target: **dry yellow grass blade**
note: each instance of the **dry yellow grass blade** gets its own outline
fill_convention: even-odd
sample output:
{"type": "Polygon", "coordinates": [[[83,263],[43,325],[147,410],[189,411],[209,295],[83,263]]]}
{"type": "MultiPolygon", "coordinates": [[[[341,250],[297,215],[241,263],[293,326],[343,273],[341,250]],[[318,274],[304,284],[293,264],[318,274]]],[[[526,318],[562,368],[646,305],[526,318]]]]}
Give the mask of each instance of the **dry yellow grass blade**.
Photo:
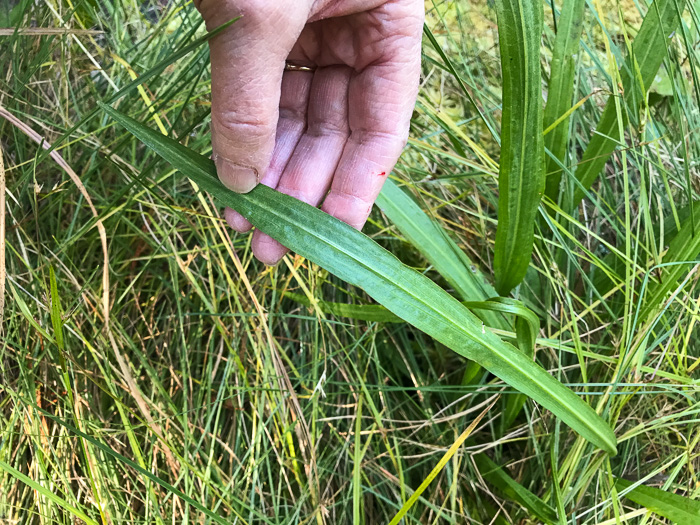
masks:
{"type": "Polygon", "coordinates": [[[462,433],[450,447],[438,463],[420,485],[409,499],[402,507],[392,520],[389,525],[394,525],[399,523],[403,517],[410,509],[433,480],[441,471],[475,429],[482,419],[496,403],[497,399],[482,411],[476,418],[462,433]]]}
{"type": "MultiPolygon", "coordinates": [[[[48,154],[69,176],[85,199],[92,214],[96,219],[96,226],[98,230],[103,254],[102,292],[102,312],[104,319],[106,333],[118,362],[119,367],[132,395],[144,417],[153,431],[163,440],[164,434],[160,425],[153,419],[150,410],[135,381],[109,326],[110,315],[109,280],[109,258],[106,231],[97,211],[87,190],[79,177],[71,167],[55,149],[48,154]]],[[[46,150],[50,150],[51,146],[43,137],[0,105],[0,116],[6,120],[27,136],[46,150]]],[[[174,475],[179,471],[177,463],[167,446],[162,448],[167,462],[174,475]]],[[[2,261],[2,274],[4,277],[4,261],[2,261]]],[[[4,254],[4,242],[0,247],[4,254]]],[[[4,239],[4,234],[0,238],[4,239]]]]}
{"type": "Polygon", "coordinates": [[[0,335],[3,331],[5,285],[6,275],[5,250],[5,199],[6,183],[2,147],[0,143],[0,335]]]}

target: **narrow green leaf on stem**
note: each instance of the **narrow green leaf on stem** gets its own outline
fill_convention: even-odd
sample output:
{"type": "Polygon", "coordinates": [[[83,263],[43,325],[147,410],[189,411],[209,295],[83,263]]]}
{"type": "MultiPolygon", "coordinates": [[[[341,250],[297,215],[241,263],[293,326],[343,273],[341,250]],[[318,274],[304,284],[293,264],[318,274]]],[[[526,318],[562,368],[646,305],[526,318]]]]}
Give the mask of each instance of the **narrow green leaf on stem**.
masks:
{"type": "MultiPolygon", "coordinates": [[[[376,202],[381,210],[406,238],[445,279],[465,301],[483,301],[497,296],[497,292],[488,282],[485,277],[449,235],[437,222],[424,212],[410,196],[391,180],[387,180],[376,202]]],[[[489,326],[502,329],[510,328],[501,315],[492,311],[485,311],[477,315],[489,326]]]]}
{"type": "Polygon", "coordinates": [[[479,471],[479,473],[488,483],[494,487],[504,496],[519,503],[534,515],[545,523],[552,523],[557,521],[557,514],[554,509],[516,481],[502,468],[493,461],[484,453],[473,456],[473,459],[479,471]]]}
{"type": "MultiPolygon", "coordinates": [[[[667,48],[679,24],[680,19],[673,0],[656,0],[650,5],[641,27],[632,44],[632,56],[628,58],[620,72],[623,98],[627,110],[622,116],[623,126],[628,123],[631,115],[635,122],[634,113],[639,110],[648,91],[663,60],[667,55],[667,48]]],[[[620,130],[614,95],[612,95],[605,106],[602,116],[577,168],[576,177],[584,189],[590,189],[614,151],[619,145],[620,130]]],[[[566,206],[565,212],[576,208],[584,196],[584,191],[578,187],[574,193],[573,201],[570,206],[566,206]]]]}
{"type": "Polygon", "coordinates": [[[503,101],[499,182],[498,225],[496,237],[494,265],[496,281],[496,288],[501,295],[506,295],[522,281],[530,263],[534,241],[534,227],[538,206],[544,190],[544,152],[540,52],[543,17],[542,2],[534,0],[496,0],[503,89],[503,101]]]}
{"type": "Polygon", "coordinates": [[[349,283],[359,287],[378,302],[403,319],[459,354],[476,362],[551,411],[593,444],[612,454],[616,454],[616,439],[611,429],[593,409],[516,348],[502,341],[483,325],[481,321],[458,301],[428,278],[403,264],[392,254],[360,232],[317,209],[260,184],[248,194],[238,194],[230,191],[218,180],[214,164],[211,160],[152,130],[107,106],[103,106],[104,110],[153,150],[225,205],[235,209],[255,226],[301,255],[349,283]]]}
{"type": "Polygon", "coordinates": [[[569,141],[569,117],[561,119],[570,109],[573,103],[574,86],[576,74],[577,57],[584,17],[585,0],[564,0],[557,26],[557,32],[554,45],[546,105],[544,111],[544,125],[546,129],[557,123],[545,137],[545,146],[551,156],[547,156],[545,169],[546,179],[545,194],[552,200],[557,202],[562,172],[561,165],[566,165],[566,154],[569,141]]]}
{"type": "Polygon", "coordinates": [[[615,481],[617,487],[620,492],[625,492],[623,496],[634,502],[678,524],[689,525],[696,525],[700,524],[700,501],[694,500],[654,488],[643,485],[639,485],[628,491],[626,490],[633,486],[633,482],[620,478],[616,478],[615,481]]]}

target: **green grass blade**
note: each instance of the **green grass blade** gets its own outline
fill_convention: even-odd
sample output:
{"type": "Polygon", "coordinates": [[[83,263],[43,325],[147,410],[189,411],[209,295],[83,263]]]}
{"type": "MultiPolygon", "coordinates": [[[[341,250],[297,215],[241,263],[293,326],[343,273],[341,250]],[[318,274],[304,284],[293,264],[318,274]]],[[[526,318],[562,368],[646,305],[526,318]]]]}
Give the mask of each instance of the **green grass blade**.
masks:
{"type": "Polygon", "coordinates": [[[389,252],[360,232],[317,209],[262,185],[246,195],[232,193],[218,180],[213,162],[107,106],[102,106],[105,111],[153,150],[225,205],[237,210],[255,226],[275,238],[299,254],[351,284],[359,287],[398,316],[463,356],[475,361],[512,386],[550,410],[590,442],[610,453],[616,453],[616,438],[611,429],[591,407],[514,347],[503,342],[493,333],[485,329],[481,321],[458,301],[426,277],[403,264],[389,252]]]}
{"type": "Polygon", "coordinates": [[[98,522],[92,519],[80,510],[70,504],[62,498],[52,492],[42,485],[14,468],[8,464],[0,460],[0,470],[4,470],[16,479],[27,485],[47,499],[55,503],[62,508],[66,510],[76,517],[82,520],[89,525],[98,525],[98,522]]]}
{"type": "MultiPolygon", "coordinates": [[[[583,27],[585,0],[564,0],[558,22],[552,60],[546,105],[544,111],[544,127],[549,128],[570,110],[573,100],[579,42],[583,27]]],[[[566,165],[566,160],[569,138],[569,117],[565,117],[544,138],[545,146],[550,153],[545,163],[546,183],[545,194],[552,200],[557,202],[562,172],[561,165],[566,165]]]]}
{"type": "MultiPolygon", "coordinates": [[[[320,311],[324,313],[361,321],[389,323],[403,322],[403,320],[382,306],[378,305],[367,305],[349,304],[325,301],[317,301],[316,303],[320,311]]],[[[307,307],[311,307],[311,301],[304,295],[291,292],[285,292],[285,296],[307,307]]]]}
{"type": "Polygon", "coordinates": [[[470,92],[467,88],[462,78],[456,70],[452,61],[447,55],[436,39],[433,33],[426,24],[424,27],[424,34],[437,54],[438,54],[442,61],[442,65],[451,73],[457,82],[462,92],[472,105],[477,112],[480,118],[489,131],[492,137],[497,141],[497,135],[495,131],[470,92]]]}
{"type": "MultiPolygon", "coordinates": [[[[673,0],[656,0],[649,8],[639,32],[632,43],[632,57],[628,58],[620,72],[624,101],[628,111],[636,112],[641,105],[667,52],[666,48],[679,24],[680,19],[673,0]]],[[[604,109],[603,114],[576,170],[576,177],[586,191],[590,188],[619,144],[620,132],[615,97],[611,95],[604,109]]],[[[585,196],[582,188],[577,188],[574,193],[574,201],[570,209],[575,208],[585,196]]],[[[628,114],[623,114],[623,126],[626,121],[628,114]]]]}
{"type": "Polygon", "coordinates": [[[534,0],[496,0],[503,87],[503,103],[499,181],[498,226],[496,235],[494,264],[496,288],[501,295],[506,295],[523,280],[530,263],[534,240],[534,226],[538,207],[544,188],[544,153],[540,55],[540,46],[543,18],[542,3],[534,0]]]}
{"type": "MultiPolygon", "coordinates": [[[[136,471],[141,475],[179,498],[196,509],[213,522],[225,525],[229,523],[223,517],[219,516],[189,496],[179,489],[140,466],[135,462],[77,428],[72,426],[59,417],[48,412],[40,407],[33,405],[35,409],[45,417],[53,421],[62,426],[73,434],[81,438],[92,445],[94,448],[98,449],[122,463],[127,465],[136,471]]],[[[0,461],[0,469],[4,469],[14,475],[15,470],[0,461]]],[[[18,478],[28,484],[26,477],[18,478]]]]}
{"type": "Polygon", "coordinates": [[[481,476],[491,485],[497,489],[502,495],[517,502],[545,523],[552,523],[557,521],[557,513],[552,507],[548,505],[538,497],[513,479],[509,474],[486,455],[482,453],[474,456],[473,458],[481,476]]]}
{"type": "MultiPolygon", "coordinates": [[[[627,492],[623,493],[625,497],[646,508],[676,523],[686,525],[695,525],[700,524],[700,501],[690,499],[655,488],[640,485],[627,492]]],[[[616,484],[619,491],[626,491],[634,483],[621,478],[616,478],[616,484]]]]}
{"type": "Polygon", "coordinates": [[[559,471],[557,459],[558,444],[556,444],[558,440],[555,436],[555,445],[550,447],[550,455],[552,479],[552,485],[553,499],[555,500],[558,517],[558,521],[559,525],[567,525],[567,520],[564,501],[560,485],[559,484],[559,471]]]}
{"type": "Polygon", "coordinates": [[[660,279],[651,285],[644,301],[639,318],[646,321],[654,311],[661,306],[666,297],[676,286],[681,277],[688,272],[691,264],[677,264],[695,260],[700,254],[700,233],[695,226],[692,214],[684,221],[681,228],[669,244],[669,248],[662,260],[660,279]]]}
{"type": "MultiPolygon", "coordinates": [[[[410,196],[391,180],[387,180],[376,202],[378,206],[404,236],[408,239],[446,280],[465,301],[482,301],[498,295],[495,290],[467,256],[438,224],[435,220],[428,216],[410,196]]],[[[489,326],[508,330],[508,326],[502,316],[495,312],[485,312],[479,316],[489,326]]]]}

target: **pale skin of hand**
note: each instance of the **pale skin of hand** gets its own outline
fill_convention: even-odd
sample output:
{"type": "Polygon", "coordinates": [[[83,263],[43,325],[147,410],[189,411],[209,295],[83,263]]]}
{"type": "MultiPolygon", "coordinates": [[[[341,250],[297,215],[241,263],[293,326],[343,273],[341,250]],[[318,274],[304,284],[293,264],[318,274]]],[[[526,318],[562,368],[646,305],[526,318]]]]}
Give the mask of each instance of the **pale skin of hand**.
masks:
{"type": "MultiPolygon", "coordinates": [[[[316,207],[361,230],[382,187],[407,141],[410,119],[417,95],[420,72],[420,48],[424,11],[422,0],[194,0],[210,31],[238,16],[242,17],[210,41],[212,72],[212,147],[219,177],[228,188],[245,194],[260,182],[316,207]],[[285,61],[314,68],[314,72],[284,70],[285,61]]],[[[253,254],[265,264],[275,265],[289,250],[259,230],[254,232],[252,242],[253,254]]],[[[250,231],[252,225],[236,211],[227,208],[224,215],[229,225],[238,232],[250,231]]]]}

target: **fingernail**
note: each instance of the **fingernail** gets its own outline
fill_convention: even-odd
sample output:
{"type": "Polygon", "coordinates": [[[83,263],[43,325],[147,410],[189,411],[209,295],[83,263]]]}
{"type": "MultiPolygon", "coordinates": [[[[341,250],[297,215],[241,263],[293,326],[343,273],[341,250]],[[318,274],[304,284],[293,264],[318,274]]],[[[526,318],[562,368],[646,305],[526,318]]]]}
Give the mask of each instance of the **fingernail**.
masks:
{"type": "Polygon", "coordinates": [[[248,193],[258,184],[259,180],[258,172],[253,168],[240,165],[229,161],[219,156],[215,156],[215,162],[219,178],[223,184],[233,191],[240,193],[248,193]]]}

